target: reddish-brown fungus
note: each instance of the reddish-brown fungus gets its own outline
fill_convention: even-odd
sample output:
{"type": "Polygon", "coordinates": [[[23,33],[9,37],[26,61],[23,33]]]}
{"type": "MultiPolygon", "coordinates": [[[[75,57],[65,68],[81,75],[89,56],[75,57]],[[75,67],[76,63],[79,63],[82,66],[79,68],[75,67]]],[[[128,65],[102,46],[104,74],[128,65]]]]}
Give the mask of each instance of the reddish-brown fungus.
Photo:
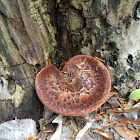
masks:
{"type": "Polygon", "coordinates": [[[69,60],[64,67],[62,71],[59,71],[55,66],[51,64],[42,69],[37,75],[36,77],[35,84],[36,91],[39,98],[44,105],[52,111],[66,116],[80,116],[91,112],[98,108],[106,101],[110,91],[111,86],[111,82],[109,73],[107,69],[103,63],[95,58],[90,56],[84,55],[77,55],[69,60]]]}

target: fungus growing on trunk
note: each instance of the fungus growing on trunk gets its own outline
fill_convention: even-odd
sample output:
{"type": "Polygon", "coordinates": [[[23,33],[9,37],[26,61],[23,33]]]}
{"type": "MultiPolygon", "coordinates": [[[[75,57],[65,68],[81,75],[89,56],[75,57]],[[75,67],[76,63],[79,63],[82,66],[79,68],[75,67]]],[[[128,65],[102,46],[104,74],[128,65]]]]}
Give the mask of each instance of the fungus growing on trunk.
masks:
{"type": "Polygon", "coordinates": [[[66,116],[80,116],[91,112],[98,108],[106,101],[110,91],[111,86],[111,82],[109,73],[107,69],[103,63],[97,59],[93,57],[85,55],[78,55],[73,57],[67,62],[62,71],[59,71],[55,66],[51,64],[45,67],[37,74],[35,82],[35,86],[37,94],[39,98],[44,105],[45,106],[52,111],[66,116]]]}

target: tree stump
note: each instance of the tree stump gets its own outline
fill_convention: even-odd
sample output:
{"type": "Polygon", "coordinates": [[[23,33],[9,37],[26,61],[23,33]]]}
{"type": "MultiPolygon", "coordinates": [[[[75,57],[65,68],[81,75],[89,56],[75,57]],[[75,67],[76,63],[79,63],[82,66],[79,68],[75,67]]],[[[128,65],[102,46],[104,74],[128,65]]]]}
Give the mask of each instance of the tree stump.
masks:
{"type": "Polygon", "coordinates": [[[41,68],[48,64],[48,59],[59,68],[61,61],[61,57],[66,61],[73,56],[80,54],[85,54],[98,57],[103,59],[104,63],[109,69],[112,81],[112,90],[116,90],[123,96],[125,96],[135,89],[140,87],[140,19],[140,2],[137,0],[122,1],[124,0],[106,0],[102,1],[96,0],[56,0],[9,0],[11,1],[1,0],[0,3],[0,112],[0,121],[4,121],[16,118],[32,118],[37,120],[42,116],[43,110],[43,106],[40,102],[35,92],[34,83],[35,77],[41,68]]]}

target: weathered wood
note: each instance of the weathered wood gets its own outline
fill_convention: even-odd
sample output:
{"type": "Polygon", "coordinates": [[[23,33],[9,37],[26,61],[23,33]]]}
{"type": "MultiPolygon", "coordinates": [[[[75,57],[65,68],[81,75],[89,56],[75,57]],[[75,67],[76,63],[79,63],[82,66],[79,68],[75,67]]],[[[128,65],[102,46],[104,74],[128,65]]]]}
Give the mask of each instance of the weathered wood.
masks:
{"type": "Polygon", "coordinates": [[[15,117],[23,118],[24,117],[33,117],[43,113],[41,108],[42,107],[36,95],[34,87],[34,82],[35,76],[38,71],[38,65],[47,64],[47,60],[50,53],[53,58],[55,54],[56,41],[55,38],[55,28],[52,27],[50,23],[49,16],[42,18],[42,16],[46,15],[42,13],[44,9],[40,4],[38,5],[31,1],[32,2],[25,3],[25,1],[20,0],[6,1],[4,0],[0,2],[1,6],[0,23],[1,38],[0,43],[1,71],[1,88],[0,105],[1,103],[0,109],[2,113],[0,115],[0,121],[5,120],[12,119],[15,117]],[[31,18],[33,14],[34,18],[31,18]]]}
{"type": "Polygon", "coordinates": [[[140,16],[139,12],[140,2],[137,0],[122,1],[124,0],[85,0],[63,0],[59,1],[45,0],[1,0],[0,3],[0,78],[0,121],[12,119],[15,117],[21,118],[30,117],[36,119],[38,119],[42,113],[43,107],[37,97],[34,88],[34,79],[39,70],[48,64],[48,59],[59,68],[61,61],[60,60],[61,55],[66,61],[71,57],[78,54],[85,54],[98,57],[104,60],[110,72],[112,80],[112,90],[118,90],[122,96],[127,94],[135,89],[140,87],[140,51],[139,47],[140,37],[140,16]]]}

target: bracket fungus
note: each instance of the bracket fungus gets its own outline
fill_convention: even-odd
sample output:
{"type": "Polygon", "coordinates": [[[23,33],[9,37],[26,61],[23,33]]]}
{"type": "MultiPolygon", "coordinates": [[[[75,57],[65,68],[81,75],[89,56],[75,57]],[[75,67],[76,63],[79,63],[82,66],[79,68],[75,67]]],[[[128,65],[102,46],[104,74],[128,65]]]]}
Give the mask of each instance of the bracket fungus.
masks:
{"type": "Polygon", "coordinates": [[[61,71],[60,72],[55,66],[51,64],[43,68],[37,75],[35,81],[35,86],[37,94],[42,103],[49,109],[54,112],[60,114],[67,116],[79,116],[90,113],[91,112],[98,108],[106,101],[110,91],[111,86],[111,82],[109,73],[106,67],[100,60],[95,58],[91,56],[83,55],[79,55],[72,57],[65,65],[61,71]]]}

